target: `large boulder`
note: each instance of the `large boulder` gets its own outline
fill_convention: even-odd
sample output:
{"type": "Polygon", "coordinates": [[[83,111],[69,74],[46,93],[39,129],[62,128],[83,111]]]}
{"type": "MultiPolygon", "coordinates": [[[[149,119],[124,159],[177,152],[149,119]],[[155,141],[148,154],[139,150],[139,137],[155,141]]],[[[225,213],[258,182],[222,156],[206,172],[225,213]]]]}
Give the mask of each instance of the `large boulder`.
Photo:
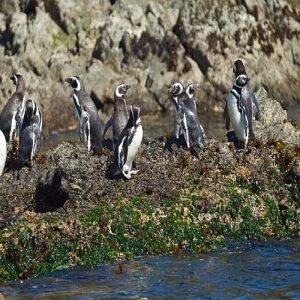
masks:
{"type": "Polygon", "coordinates": [[[287,115],[287,111],[282,108],[281,104],[277,101],[269,97],[268,96],[267,92],[264,88],[260,88],[256,94],[260,106],[261,112],[261,120],[254,123],[254,130],[257,138],[264,142],[278,141],[282,141],[288,144],[296,145],[300,145],[300,131],[293,125],[288,121],[287,115]]]}

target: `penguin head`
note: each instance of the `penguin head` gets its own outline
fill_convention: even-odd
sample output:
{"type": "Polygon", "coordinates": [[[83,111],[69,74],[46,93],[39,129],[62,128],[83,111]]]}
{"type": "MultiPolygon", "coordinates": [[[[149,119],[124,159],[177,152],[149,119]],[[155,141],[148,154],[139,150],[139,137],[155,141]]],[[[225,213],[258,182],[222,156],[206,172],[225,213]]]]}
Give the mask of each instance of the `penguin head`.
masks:
{"type": "Polygon", "coordinates": [[[244,87],[248,82],[250,79],[246,74],[242,74],[238,76],[237,75],[236,79],[235,79],[233,84],[237,87],[240,88],[244,87]]]}
{"type": "Polygon", "coordinates": [[[245,66],[244,66],[243,62],[239,59],[235,61],[233,65],[233,72],[235,76],[236,77],[242,74],[246,74],[245,66]]]}
{"type": "Polygon", "coordinates": [[[182,83],[178,81],[177,81],[170,85],[170,86],[168,90],[169,93],[175,96],[176,96],[183,92],[184,88],[182,83]]]}
{"type": "Polygon", "coordinates": [[[194,96],[196,89],[200,87],[200,84],[196,83],[192,83],[188,85],[185,90],[186,90],[186,92],[189,98],[192,99],[194,96]]]}
{"type": "Polygon", "coordinates": [[[65,78],[65,82],[68,82],[74,90],[79,91],[80,91],[81,87],[80,79],[79,76],[75,76],[71,77],[65,78]]]}
{"type": "Polygon", "coordinates": [[[129,88],[130,90],[131,86],[132,85],[122,84],[118,86],[117,87],[115,91],[115,96],[119,98],[123,98],[126,94],[129,88]]]}
{"type": "Polygon", "coordinates": [[[23,78],[21,74],[17,73],[18,74],[11,75],[10,78],[16,86],[17,84],[18,86],[18,84],[22,79],[23,81],[23,78]]]}
{"type": "Polygon", "coordinates": [[[134,124],[135,124],[139,121],[140,117],[140,107],[137,105],[131,105],[130,108],[130,118],[132,119],[133,123],[134,124]]]}

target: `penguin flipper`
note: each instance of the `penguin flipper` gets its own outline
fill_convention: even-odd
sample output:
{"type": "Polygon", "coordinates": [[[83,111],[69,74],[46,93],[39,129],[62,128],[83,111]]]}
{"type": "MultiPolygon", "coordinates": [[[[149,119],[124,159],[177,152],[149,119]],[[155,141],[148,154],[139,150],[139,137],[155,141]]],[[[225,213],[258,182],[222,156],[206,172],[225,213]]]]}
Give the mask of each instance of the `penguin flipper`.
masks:
{"type": "Polygon", "coordinates": [[[226,130],[229,131],[230,125],[230,119],[228,111],[227,101],[224,108],[223,116],[225,123],[226,130]]]}
{"type": "Polygon", "coordinates": [[[190,148],[189,133],[189,129],[188,127],[185,113],[183,114],[182,123],[183,135],[186,142],[187,148],[190,148]]]}
{"type": "Polygon", "coordinates": [[[90,126],[89,115],[82,107],[80,122],[80,139],[88,149],[89,152],[91,147],[90,134],[90,126]]]}
{"type": "Polygon", "coordinates": [[[16,114],[15,115],[15,119],[17,128],[16,129],[17,133],[15,133],[19,136],[20,136],[20,132],[22,127],[24,116],[24,115],[21,110],[22,109],[18,109],[16,114]]]}
{"type": "Polygon", "coordinates": [[[118,165],[120,169],[121,171],[127,159],[128,147],[128,136],[124,136],[121,141],[121,142],[118,147],[118,165]]]}
{"type": "Polygon", "coordinates": [[[181,130],[182,121],[181,110],[178,110],[177,114],[176,115],[175,130],[175,135],[176,139],[179,139],[181,130]]]}
{"type": "Polygon", "coordinates": [[[110,127],[112,127],[113,123],[113,115],[107,122],[104,129],[102,137],[103,137],[103,140],[105,136],[110,127]]]}

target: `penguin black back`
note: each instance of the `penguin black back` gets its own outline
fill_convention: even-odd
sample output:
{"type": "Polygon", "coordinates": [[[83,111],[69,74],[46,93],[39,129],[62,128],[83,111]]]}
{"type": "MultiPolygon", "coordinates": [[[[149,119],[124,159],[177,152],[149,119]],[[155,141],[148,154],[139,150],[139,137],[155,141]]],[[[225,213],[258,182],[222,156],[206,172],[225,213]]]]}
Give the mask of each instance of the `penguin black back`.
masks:
{"type": "Polygon", "coordinates": [[[86,92],[83,84],[78,75],[64,79],[72,86],[73,92],[73,98],[76,109],[78,114],[79,122],[79,131],[81,140],[89,150],[91,149],[95,154],[101,155],[102,151],[102,127],[100,119],[98,113],[97,109],[93,101],[87,92],[86,92]]]}
{"type": "Polygon", "coordinates": [[[20,129],[22,125],[25,109],[25,83],[23,78],[21,74],[14,74],[10,78],[16,86],[16,90],[9,99],[3,109],[0,115],[0,128],[5,136],[7,142],[11,141],[17,136],[20,129]]]}

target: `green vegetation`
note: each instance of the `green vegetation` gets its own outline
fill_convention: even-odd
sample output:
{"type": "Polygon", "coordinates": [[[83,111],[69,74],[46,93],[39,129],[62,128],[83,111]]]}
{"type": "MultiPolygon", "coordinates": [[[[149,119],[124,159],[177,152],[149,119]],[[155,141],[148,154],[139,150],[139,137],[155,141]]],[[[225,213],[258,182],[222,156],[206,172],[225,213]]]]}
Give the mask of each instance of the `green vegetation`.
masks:
{"type": "MultiPolygon", "coordinates": [[[[138,255],[175,254],[183,252],[198,253],[221,247],[229,239],[264,239],[272,237],[286,238],[292,236],[300,236],[300,215],[297,211],[300,201],[298,184],[284,183],[287,179],[287,175],[281,176],[274,170],[267,174],[269,180],[258,185],[242,174],[233,179],[226,169],[225,174],[220,173],[206,186],[201,185],[200,176],[184,173],[187,181],[173,196],[160,201],[151,201],[146,197],[120,198],[113,201],[100,200],[97,205],[84,211],[79,215],[53,213],[41,214],[26,211],[16,224],[0,230],[0,276],[2,281],[20,278],[27,278],[43,272],[74,265],[88,265],[105,261],[131,258],[138,255]],[[286,193],[278,195],[276,190],[280,187],[286,193]]],[[[245,173],[246,169],[239,172],[245,173]]]]}

